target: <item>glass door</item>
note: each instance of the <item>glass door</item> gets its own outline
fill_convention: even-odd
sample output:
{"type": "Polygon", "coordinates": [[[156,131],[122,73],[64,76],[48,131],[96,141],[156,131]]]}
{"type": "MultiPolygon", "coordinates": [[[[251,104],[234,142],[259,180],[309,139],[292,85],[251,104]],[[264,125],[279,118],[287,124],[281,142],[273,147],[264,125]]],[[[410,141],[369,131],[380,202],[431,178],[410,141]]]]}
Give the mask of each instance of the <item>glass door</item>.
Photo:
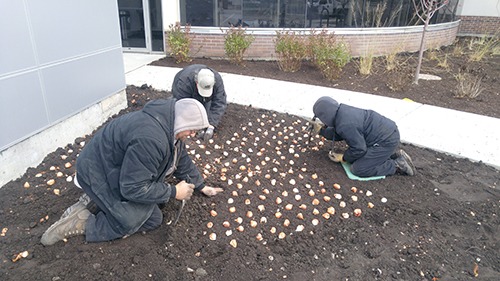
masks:
{"type": "Polygon", "coordinates": [[[148,15],[149,13],[149,22],[151,38],[151,47],[153,52],[165,52],[165,46],[164,33],[162,19],[162,6],[161,4],[162,0],[149,0],[148,15]]]}
{"type": "Polygon", "coordinates": [[[161,8],[161,0],[118,0],[119,14],[121,34],[122,46],[125,51],[138,52],[164,52],[164,39],[161,8]]]}

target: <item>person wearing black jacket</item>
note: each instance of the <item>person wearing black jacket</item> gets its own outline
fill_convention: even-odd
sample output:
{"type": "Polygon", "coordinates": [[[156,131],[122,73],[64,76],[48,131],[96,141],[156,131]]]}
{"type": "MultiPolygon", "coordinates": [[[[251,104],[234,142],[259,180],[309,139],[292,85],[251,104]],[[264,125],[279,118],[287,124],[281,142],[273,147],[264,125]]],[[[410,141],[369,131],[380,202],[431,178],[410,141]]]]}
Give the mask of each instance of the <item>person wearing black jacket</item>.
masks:
{"type": "Polygon", "coordinates": [[[222,78],[218,72],[204,65],[199,64],[195,64],[186,67],[178,72],[175,76],[172,86],[172,94],[176,99],[193,98],[202,103],[206,109],[210,126],[205,130],[198,131],[200,138],[207,140],[213,137],[214,131],[221,119],[227,106],[227,99],[222,78]]]}
{"type": "Polygon", "coordinates": [[[314,116],[313,121],[316,117],[320,119],[324,126],[312,121],[312,132],[333,141],[332,149],[329,153],[329,158],[335,162],[345,162],[352,163],[351,168],[351,172],[359,177],[386,176],[395,174],[396,170],[400,170],[403,173],[411,176],[415,174],[415,169],[411,159],[405,151],[401,150],[396,151],[400,141],[400,136],[398,128],[395,122],[372,110],[367,110],[339,103],[332,98],[324,96],[318,99],[313,107],[314,116]],[[333,152],[335,142],[344,140],[349,147],[343,154],[333,152]]]}
{"type": "Polygon", "coordinates": [[[208,119],[203,106],[197,101],[193,99],[178,100],[171,98],[164,100],[154,100],[147,103],[142,110],[130,113],[113,120],[98,131],[80,153],[76,163],[77,169],[75,184],[85,192],[80,201],[68,208],[61,218],[44,233],[41,239],[42,245],[51,245],[71,235],[85,234],[88,242],[108,241],[140,232],[153,230],[161,225],[163,216],[158,204],[167,202],[173,198],[180,200],[189,200],[195,189],[209,196],[218,194],[223,189],[205,186],[203,178],[187,153],[184,142],[187,137],[193,137],[196,131],[208,127],[208,119]],[[174,177],[182,181],[176,185],[172,185],[164,181],[168,177],[174,177]]]}

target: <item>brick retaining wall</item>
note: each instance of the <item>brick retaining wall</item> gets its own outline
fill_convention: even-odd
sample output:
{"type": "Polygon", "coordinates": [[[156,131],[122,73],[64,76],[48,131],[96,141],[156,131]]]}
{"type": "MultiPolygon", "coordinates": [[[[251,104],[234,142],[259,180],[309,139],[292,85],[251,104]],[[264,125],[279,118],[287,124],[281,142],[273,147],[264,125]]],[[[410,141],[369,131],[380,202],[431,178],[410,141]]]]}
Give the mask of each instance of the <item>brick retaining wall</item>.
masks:
{"type": "MultiPolygon", "coordinates": [[[[329,28],[328,30],[343,38],[349,45],[354,57],[373,52],[374,56],[386,55],[398,48],[400,52],[415,52],[419,50],[423,30],[423,26],[418,26],[414,27],[367,28],[362,29],[354,28],[329,28]]],[[[192,38],[192,46],[190,55],[193,57],[202,57],[221,58],[225,56],[224,49],[224,33],[218,28],[210,28],[192,27],[191,32],[195,34],[192,38]]],[[[276,60],[276,54],[274,50],[276,34],[274,29],[264,29],[254,28],[246,31],[254,34],[255,40],[245,54],[245,59],[255,59],[276,60]]],[[[459,28],[459,21],[456,22],[432,25],[430,25],[426,38],[425,49],[449,45],[453,44],[459,28]]],[[[296,30],[304,31],[307,35],[311,30],[301,29],[296,30]]],[[[168,54],[170,49],[167,43],[166,48],[168,54]]]]}
{"type": "Polygon", "coordinates": [[[500,31],[500,17],[495,17],[473,16],[462,16],[458,17],[461,22],[458,31],[458,35],[463,36],[471,36],[492,35],[497,34],[497,36],[500,31]]]}

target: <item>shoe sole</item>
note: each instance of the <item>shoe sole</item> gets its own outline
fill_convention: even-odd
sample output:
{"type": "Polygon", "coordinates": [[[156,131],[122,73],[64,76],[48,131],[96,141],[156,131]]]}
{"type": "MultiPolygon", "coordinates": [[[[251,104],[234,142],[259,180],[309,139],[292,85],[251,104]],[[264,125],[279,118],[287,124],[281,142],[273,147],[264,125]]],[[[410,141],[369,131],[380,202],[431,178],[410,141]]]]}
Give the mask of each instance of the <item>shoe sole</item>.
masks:
{"type": "Polygon", "coordinates": [[[416,174],[416,170],[411,158],[405,151],[401,149],[399,152],[404,159],[407,159],[407,164],[409,165],[413,172],[413,176],[414,175],[416,174]]]}
{"type": "Polygon", "coordinates": [[[408,159],[412,164],[412,160],[410,156],[402,149],[401,149],[397,152],[399,152],[399,154],[403,156],[408,158],[408,159]]]}

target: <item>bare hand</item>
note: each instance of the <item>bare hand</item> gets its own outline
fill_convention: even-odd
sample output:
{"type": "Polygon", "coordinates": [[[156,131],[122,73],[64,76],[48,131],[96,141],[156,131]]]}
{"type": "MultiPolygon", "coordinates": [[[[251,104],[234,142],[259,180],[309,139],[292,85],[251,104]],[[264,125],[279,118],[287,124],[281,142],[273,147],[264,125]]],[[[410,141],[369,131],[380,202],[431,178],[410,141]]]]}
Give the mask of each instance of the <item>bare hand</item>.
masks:
{"type": "Polygon", "coordinates": [[[195,187],[194,184],[189,184],[184,181],[182,181],[176,185],[176,196],[175,198],[179,200],[189,200],[191,197],[193,193],[195,187]]]}
{"type": "Polygon", "coordinates": [[[208,196],[212,196],[216,195],[224,190],[221,188],[217,188],[206,186],[200,191],[202,192],[206,195],[208,196]]]}

